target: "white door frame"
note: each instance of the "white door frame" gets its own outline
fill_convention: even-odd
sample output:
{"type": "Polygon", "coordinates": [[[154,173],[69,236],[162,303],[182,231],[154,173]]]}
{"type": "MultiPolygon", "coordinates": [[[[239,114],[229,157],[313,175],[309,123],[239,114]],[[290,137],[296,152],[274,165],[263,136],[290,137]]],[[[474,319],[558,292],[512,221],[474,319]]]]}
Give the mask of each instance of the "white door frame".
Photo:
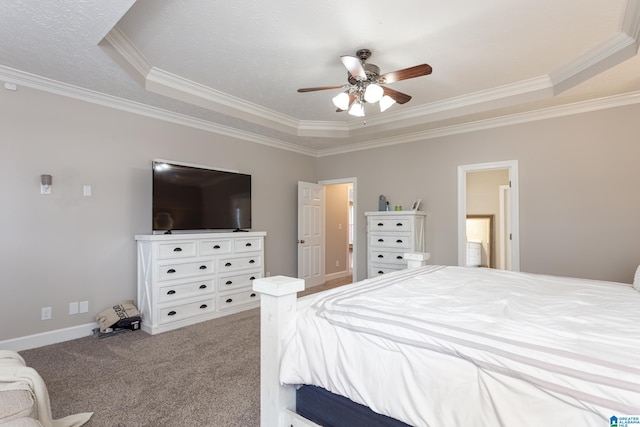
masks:
{"type": "Polygon", "coordinates": [[[510,217],[511,211],[509,205],[508,207],[510,196],[510,187],[507,185],[500,185],[499,188],[500,220],[498,225],[499,231],[498,236],[500,247],[497,267],[498,269],[509,270],[511,269],[510,252],[510,248],[511,242],[508,236],[510,228],[510,217]]]}
{"type": "Polygon", "coordinates": [[[458,266],[465,266],[466,252],[466,176],[467,172],[488,171],[502,169],[508,169],[511,186],[510,208],[511,210],[511,271],[520,271],[519,236],[519,212],[518,208],[519,204],[518,189],[518,160],[512,160],[510,161],[504,161],[476,164],[458,166],[458,266]]]}
{"type": "Polygon", "coordinates": [[[357,209],[357,177],[352,177],[348,178],[327,180],[318,181],[318,183],[325,186],[329,185],[340,184],[352,184],[353,188],[353,208],[354,212],[353,223],[354,236],[353,243],[352,255],[353,259],[352,280],[354,282],[358,281],[357,276],[357,230],[358,230],[357,225],[358,220],[357,209]]]}

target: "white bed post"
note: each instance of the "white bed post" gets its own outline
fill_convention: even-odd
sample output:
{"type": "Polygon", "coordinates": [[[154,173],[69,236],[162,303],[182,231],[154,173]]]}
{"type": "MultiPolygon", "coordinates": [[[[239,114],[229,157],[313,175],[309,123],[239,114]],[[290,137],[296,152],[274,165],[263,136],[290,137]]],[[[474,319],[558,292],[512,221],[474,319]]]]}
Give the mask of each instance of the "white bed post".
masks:
{"type": "Polygon", "coordinates": [[[406,259],[408,263],[408,267],[409,269],[413,268],[417,268],[426,265],[426,261],[430,259],[430,253],[414,252],[404,253],[404,259],[406,259]]]}
{"type": "Polygon", "coordinates": [[[295,388],[281,385],[279,379],[280,362],[282,357],[283,345],[295,328],[295,320],[297,297],[297,292],[304,290],[304,280],[282,276],[254,279],[253,289],[261,294],[261,405],[261,427],[283,426],[283,417],[287,410],[295,412],[295,388]]]}

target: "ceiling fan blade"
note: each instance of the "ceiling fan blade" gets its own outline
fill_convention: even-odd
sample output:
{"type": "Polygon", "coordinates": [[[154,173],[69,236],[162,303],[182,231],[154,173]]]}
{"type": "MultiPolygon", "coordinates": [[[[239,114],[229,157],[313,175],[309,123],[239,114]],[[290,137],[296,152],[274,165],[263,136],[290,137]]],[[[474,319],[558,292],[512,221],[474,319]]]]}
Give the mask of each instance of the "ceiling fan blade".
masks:
{"type": "Polygon", "coordinates": [[[342,62],[352,76],[358,78],[366,79],[367,77],[366,73],[360,59],[350,56],[341,56],[340,58],[342,62]]]}
{"type": "Polygon", "coordinates": [[[384,84],[392,83],[397,81],[409,79],[422,76],[432,74],[432,67],[426,64],[419,65],[396,71],[384,74],[379,77],[379,81],[384,84]]]}
{"type": "Polygon", "coordinates": [[[384,93],[384,95],[388,96],[395,100],[398,104],[403,104],[407,102],[412,98],[408,95],[398,91],[385,87],[383,87],[384,93]]]}
{"type": "Polygon", "coordinates": [[[336,85],[334,86],[314,87],[307,88],[303,88],[296,90],[301,93],[302,93],[314,91],[328,90],[335,89],[339,89],[344,87],[344,85],[336,85]]]}

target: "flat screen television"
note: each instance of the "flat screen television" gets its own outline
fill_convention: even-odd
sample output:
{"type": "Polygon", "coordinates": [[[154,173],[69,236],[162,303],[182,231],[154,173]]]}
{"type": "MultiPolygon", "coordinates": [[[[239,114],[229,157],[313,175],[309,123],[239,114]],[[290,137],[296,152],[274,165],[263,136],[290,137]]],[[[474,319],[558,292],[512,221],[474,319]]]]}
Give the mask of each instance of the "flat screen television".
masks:
{"type": "Polygon", "coordinates": [[[228,171],[211,169],[205,167],[153,160],[153,196],[152,200],[153,220],[153,230],[169,232],[179,230],[230,230],[237,231],[251,228],[251,175],[228,171]]]}

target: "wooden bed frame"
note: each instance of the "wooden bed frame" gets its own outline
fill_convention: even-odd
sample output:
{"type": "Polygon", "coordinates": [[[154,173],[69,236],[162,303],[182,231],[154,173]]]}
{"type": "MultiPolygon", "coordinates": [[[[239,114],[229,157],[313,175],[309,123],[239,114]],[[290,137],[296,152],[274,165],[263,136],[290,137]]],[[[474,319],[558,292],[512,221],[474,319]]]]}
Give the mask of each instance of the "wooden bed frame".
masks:
{"type": "MultiPolygon", "coordinates": [[[[282,358],[284,344],[295,331],[296,314],[298,310],[307,306],[313,298],[304,297],[298,301],[296,293],[305,289],[304,280],[283,276],[274,276],[254,280],[253,289],[261,294],[261,368],[260,372],[261,390],[260,416],[261,422],[261,427],[322,427],[317,424],[306,419],[296,413],[296,389],[294,385],[284,386],[280,384],[280,362],[282,358]]],[[[403,256],[408,262],[408,268],[414,268],[424,266],[431,255],[427,253],[407,253],[403,256]]]]}

